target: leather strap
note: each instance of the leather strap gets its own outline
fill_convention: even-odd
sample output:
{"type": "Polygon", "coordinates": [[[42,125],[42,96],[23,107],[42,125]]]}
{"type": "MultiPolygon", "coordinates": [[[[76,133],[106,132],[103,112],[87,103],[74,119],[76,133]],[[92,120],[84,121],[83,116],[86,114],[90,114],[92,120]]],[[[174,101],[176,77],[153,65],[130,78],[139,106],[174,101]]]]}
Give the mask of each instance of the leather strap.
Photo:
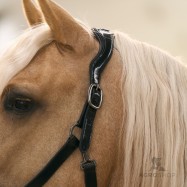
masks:
{"type": "MultiPolygon", "coordinates": [[[[81,126],[82,130],[81,136],[80,139],[80,143],[79,148],[82,153],[84,153],[88,150],[90,145],[91,137],[93,126],[94,121],[97,110],[98,109],[96,109],[92,107],[88,104],[86,104],[86,107],[83,112],[83,115],[80,116],[83,118],[79,120],[79,126],[81,126]]],[[[95,89],[94,93],[91,94],[91,99],[93,104],[97,106],[99,105],[101,97],[99,93],[95,89]]]]}
{"type": "Polygon", "coordinates": [[[90,86],[88,95],[89,95],[84,107],[80,118],[78,122],[78,127],[82,128],[82,132],[81,135],[79,148],[82,153],[85,153],[89,148],[91,140],[91,137],[93,126],[94,121],[97,110],[98,109],[99,109],[102,103],[102,91],[99,85],[99,82],[102,71],[109,61],[112,55],[113,49],[114,36],[108,30],[100,29],[94,29],[96,28],[92,29],[92,30],[94,34],[100,45],[99,51],[95,58],[92,61],[90,65],[90,86]]]}
{"type": "Polygon", "coordinates": [[[82,169],[84,170],[85,178],[85,183],[86,187],[97,187],[97,183],[96,172],[96,165],[95,161],[88,161],[82,164],[82,169]]]}
{"type": "Polygon", "coordinates": [[[40,172],[33,180],[28,183],[25,187],[42,187],[51,177],[58,169],[66,160],[75,150],[79,145],[79,140],[73,135],[71,135],[63,146],[56,154],[40,172]]]}
{"type": "Polygon", "coordinates": [[[92,61],[90,65],[90,84],[98,84],[100,79],[101,74],[105,67],[108,63],[112,55],[113,51],[114,40],[114,36],[113,34],[108,31],[110,30],[102,29],[97,29],[93,28],[92,30],[96,39],[97,39],[100,45],[99,51],[95,58],[92,61]]]}

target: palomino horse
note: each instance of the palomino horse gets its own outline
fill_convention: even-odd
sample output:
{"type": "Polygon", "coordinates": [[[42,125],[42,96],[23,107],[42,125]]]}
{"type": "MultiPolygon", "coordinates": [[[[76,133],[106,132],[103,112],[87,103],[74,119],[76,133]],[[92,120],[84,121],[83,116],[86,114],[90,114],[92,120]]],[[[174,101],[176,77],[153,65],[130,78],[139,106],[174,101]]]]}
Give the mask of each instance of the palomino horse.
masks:
{"type": "MultiPolygon", "coordinates": [[[[89,149],[81,155],[79,149],[75,150],[63,164],[59,164],[42,185],[56,187],[84,187],[87,180],[89,186],[110,187],[187,187],[187,67],[168,54],[150,45],[130,39],[127,35],[118,32],[114,32],[114,48],[111,57],[102,74],[100,84],[92,84],[88,95],[89,81],[89,67],[94,60],[99,59],[94,70],[98,70],[103,62],[103,55],[97,56],[98,52],[103,53],[109,44],[102,48],[102,41],[98,40],[97,35],[111,39],[110,45],[112,46],[113,35],[105,31],[97,30],[100,34],[94,32],[79,21],[70,16],[65,10],[50,0],[38,0],[39,9],[29,0],[24,0],[24,7],[30,28],[17,39],[0,57],[0,93],[1,97],[0,112],[0,187],[16,187],[31,186],[32,181],[40,172],[45,170],[46,166],[61,148],[68,138],[70,129],[80,138],[84,135],[78,128],[72,129],[72,125],[77,124],[86,101],[86,110],[95,112],[91,117],[92,125],[87,124],[90,144],[89,149]],[[84,173],[80,167],[82,159],[90,164],[94,160],[94,169],[84,173]],[[92,98],[87,99],[94,89],[99,99],[100,107],[93,104],[92,98]],[[103,92],[103,101],[100,99],[103,92]]],[[[52,171],[53,167],[47,171],[45,178],[52,171]]],[[[69,144],[64,146],[69,150],[69,144]]]]}

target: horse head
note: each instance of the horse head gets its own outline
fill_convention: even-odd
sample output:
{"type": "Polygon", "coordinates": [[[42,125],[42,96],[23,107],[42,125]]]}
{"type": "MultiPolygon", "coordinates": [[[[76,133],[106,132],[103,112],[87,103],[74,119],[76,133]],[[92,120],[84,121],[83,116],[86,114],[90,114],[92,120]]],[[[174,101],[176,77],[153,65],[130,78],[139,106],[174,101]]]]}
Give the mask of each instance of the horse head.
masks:
{"type": "MultiPolygon", "coordinates": [[[[71,127],[79,119],[82,109],[87,98],[87,92],[89,85],[89,69],[90,63],[99,51],[99,44],[92,34],[91,30],[75,19],[66,11],[61,7],[52,1],[46,0],[38,0],[39,8],[29,0],[24,0],[25,13],[27,17],[30,27],[15,43],[2,58],[1,63],[5,67],[0,69],[3,71],[2,77],[0,119],[0,186],[24,186],[43,168],[68,138],[71,127]]],[[[120,177],[116,178],[122,170],[120,148],[121,144],[122,118],[122,99],[120,92],[121,59],[118,51],[114,49],[112,57],[102,76],[101,84],[104,94],[102,106],[98,111],[94,124],[93,135],[93,139],[90,146],[89,155],[97,161],[98,186],[107,186],[113,180],[118,184],[120,177]]],[[[84,186],[84,174],[80,168],[80,164],[82,157],[77,149],[74,154],[58,169],[48,182],[46,186],[84,186]]]]}

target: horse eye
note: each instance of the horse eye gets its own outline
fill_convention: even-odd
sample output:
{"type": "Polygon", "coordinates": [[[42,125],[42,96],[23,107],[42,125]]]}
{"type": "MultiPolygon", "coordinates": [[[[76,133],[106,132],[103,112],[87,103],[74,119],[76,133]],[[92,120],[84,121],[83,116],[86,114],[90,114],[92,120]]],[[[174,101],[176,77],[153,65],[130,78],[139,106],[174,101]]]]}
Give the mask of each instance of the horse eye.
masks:
{"type": "Polygon", "coordinates": [[[15,100],[14,107],[16,110],[25,111],[27,111],[31,109],[32,107],[32,101],[30,99],[20,98],[16,98],[15,100]]]}
{"type": "Polygon", "coordinates": [[[7,111],[14,112],[17,114],[21,114],[29,112],[33,109],[34,105],[34,101],[33,103],[32,99],[24,97],[8,97],[5,99],[4,106],[7,111]]]}

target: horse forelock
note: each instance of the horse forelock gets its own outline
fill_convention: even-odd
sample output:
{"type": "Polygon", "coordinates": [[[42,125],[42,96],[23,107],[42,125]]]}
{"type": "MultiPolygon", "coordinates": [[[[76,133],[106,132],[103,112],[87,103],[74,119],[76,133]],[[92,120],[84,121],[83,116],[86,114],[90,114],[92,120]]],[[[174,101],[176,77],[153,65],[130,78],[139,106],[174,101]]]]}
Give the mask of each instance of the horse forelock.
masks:
{"type": "Polygon", "coordinates": [[[122,88],[125,115],[124,116],[124,170],[124,186],[173,186],[185,186],[187,181],[183,180],[187,172],[185,168],[187,168],[186,154],[187,148],[186,144],[187,126],[187,66],[163,51],[147,44],[130,39],[127,35],[117,32],[116,31],[115,37],[116,47],[120,53],[123,63],[122,83],[121,90],[122,88]],[[162,181],[158,175],[154,176],[155,171],[151,170],[153,165],[152,158],[154,158],[161,158],[161,165],[165,170],[162,174],[162,181]]]}
{"type": "Polygon", "coordinates": [[[48,44],[53,40],[51,32],[49,28],[46,24],[42,24],[28,29],[14,41],[11,44],[2,54],[0,58],[0,83],[1,81],[0,88],[0,96],[2,93],[4,88],[7,84],[10,79],[12,78],[19,72],[27,66],[38,51],[40,49],[44,46],[48,44]]]}

